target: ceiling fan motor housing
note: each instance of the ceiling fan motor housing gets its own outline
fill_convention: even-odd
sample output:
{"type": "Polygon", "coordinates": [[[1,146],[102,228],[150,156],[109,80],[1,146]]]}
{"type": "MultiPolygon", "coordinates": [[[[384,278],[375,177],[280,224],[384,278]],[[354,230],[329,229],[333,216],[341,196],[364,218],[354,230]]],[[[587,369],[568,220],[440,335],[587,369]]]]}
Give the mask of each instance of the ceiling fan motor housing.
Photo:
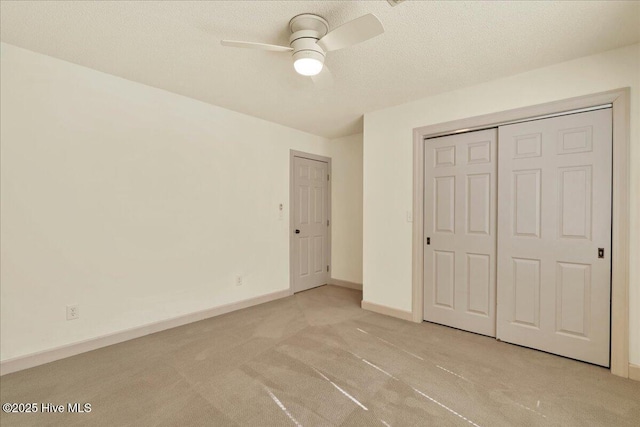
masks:
{"type": "Polygon", "coordinates": [[[294,49],[293,54],[294,61],[300,58],[314,58],[324,63],[325,53],[316,42],[320,37],[306,35],[302,36],[298,33],[308,33],[309,31],[302,30],[295,33],[291,36],[290,46],[294,49]],[[294,36],[299,38],[294,38],[294,36]]]}
{"type": "Polygon", "coordinates": [[[292,34],[290,37],[290,46],[294,49],[293,54],[294,61],[303,58],[312,58],[324,63],[325,52],[317,43],[318,40],[328,33],[328,22],[319,16],[311,14],[303,14],[292,18],[289,24],[292,34]]]}

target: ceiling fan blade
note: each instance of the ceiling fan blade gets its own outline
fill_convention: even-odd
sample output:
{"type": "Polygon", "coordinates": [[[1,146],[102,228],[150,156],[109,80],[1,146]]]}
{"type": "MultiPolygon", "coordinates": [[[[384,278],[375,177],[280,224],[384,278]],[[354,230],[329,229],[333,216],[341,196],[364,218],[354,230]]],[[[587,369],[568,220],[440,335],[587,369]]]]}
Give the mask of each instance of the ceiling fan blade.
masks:
{"type": "Polygon", "coordinates": [[[222,40],[221,43],[223,46],[232,47],[245,48],[270,51],[283,52],[293,51],[293,48],[286,46],[275,45],[260,43],[240,41],[222,40]]]}
{"type": "Polygon", "coordinates": [[[384,33],[384,29],[382,24],[376,16],[372,14],[368,14],[346,23],[333,30],[320,39],[317,43],[325,52],[337,50],[357,44],[384,33]]]}

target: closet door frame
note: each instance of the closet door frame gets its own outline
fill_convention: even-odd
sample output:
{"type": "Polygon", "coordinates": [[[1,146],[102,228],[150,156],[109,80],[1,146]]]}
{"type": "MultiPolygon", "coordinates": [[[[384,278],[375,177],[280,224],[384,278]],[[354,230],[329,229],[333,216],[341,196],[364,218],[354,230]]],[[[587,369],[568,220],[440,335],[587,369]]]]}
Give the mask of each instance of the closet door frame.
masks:
{"type": "Polygon", "coordinates": [[[613,375],[629,378],[629,235],[630,205],[629,201],[630,185],[629,163],[630,143],[630,87],[609,91],[495,113],[421,127],[413,129],[413,207],[412,290],[412,320],[420,324],[423,320],[424,267],[423,263],[425,239],[423,223],[424,219],[424,153],[425,139],[492,127],[496,127],[500,124],[607,104],[612,104],[613,134],[612,217],[612,266],[611,289],[611,354],[610,369],[613,375]]]}

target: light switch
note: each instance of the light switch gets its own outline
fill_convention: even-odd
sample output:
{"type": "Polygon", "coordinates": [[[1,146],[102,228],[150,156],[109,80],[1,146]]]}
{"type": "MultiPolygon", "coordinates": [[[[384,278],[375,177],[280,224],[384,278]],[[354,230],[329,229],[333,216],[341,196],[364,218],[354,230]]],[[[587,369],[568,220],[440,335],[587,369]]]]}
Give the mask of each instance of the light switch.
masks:
{"type": "Polygon", "coordinates": [[[411,211],[406,211],[406,218],[407,222],[411,223],[412,221],[413,223],[413,216],[411,211]]]}

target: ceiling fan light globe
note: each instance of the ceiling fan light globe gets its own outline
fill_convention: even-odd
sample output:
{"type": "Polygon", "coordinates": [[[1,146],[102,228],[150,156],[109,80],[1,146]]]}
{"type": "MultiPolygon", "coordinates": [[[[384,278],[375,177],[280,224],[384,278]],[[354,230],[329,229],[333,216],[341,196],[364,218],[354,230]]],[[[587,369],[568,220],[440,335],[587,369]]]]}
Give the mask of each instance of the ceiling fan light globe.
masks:
{"type": "Polygon", "coordinates": [[[323,66],[322,62],[316,59],[312,58],[300,58],[294,62],[294,68],[296,71],[298,73],[305,76],[313,76],[319,74],[322,70],[323,66]]]}
{"type": "Polygon", "coordinates": [[[296,51],[293,56],[295,72],[305,76],[313,76],[318,74],[323,70],[324,56],[317,51],[310,50],[296,51]]]}

